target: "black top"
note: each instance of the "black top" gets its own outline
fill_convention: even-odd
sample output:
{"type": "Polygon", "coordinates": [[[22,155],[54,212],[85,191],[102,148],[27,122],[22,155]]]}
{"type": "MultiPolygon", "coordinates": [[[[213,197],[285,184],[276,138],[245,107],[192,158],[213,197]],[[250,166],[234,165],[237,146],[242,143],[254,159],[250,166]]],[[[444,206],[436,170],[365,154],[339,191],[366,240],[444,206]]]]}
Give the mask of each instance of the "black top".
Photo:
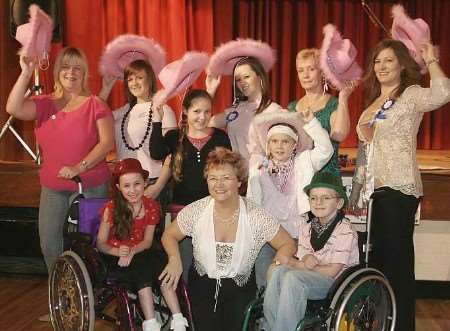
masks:
{"type": "MultiPolygon", "coordinates": [[[[187,205],[193,202],[209,195],[207,183],[203,175],[205,165],[208,154],[216,147],[224,147],[231,150],[231,144],[227,134],[220,129],[212,128],[214,130],[211,137],[200,151],[186,138],[183,142],[184,146],[184,155],[182,167],[182,182],[174,181],[172,204],[187,205]]],[[[161,122],[155,122],[151,133],[150,144],[150,155],[152,159],[158,160],[162,160],[169,154],[175,155],[177,147],[180,129],[170,130],[164,137],[162,134],[162,126],[161,122]]]]}

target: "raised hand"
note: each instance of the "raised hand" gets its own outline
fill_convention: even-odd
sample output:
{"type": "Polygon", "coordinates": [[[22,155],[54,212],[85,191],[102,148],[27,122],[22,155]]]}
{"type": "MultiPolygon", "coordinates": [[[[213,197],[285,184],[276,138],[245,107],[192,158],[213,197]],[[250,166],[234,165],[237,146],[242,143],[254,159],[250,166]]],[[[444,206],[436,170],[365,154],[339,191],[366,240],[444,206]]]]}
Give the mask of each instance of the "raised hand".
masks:
{"type": "Polygon", "coordinates": [[[314,117],[314,112],[309,109],[306,109],[299,112],[301,118],[305,124],[310,122],[314,117]]]}
{"type": "Polygon", "coordinates": [[[439,57],[438,47],[434,46],[430,43],[424,43],[422,46],[421,50],[421,54],[424,61],[427,65],[428,65],[430,61],[437,60],[439,57]]]}
{"type": "Polygon", "coordinates": [[[27,75],[27,77],[31,77],[31,76],[33,73],[37,63],[35,59],[23,56],[20,56],[20,58],[19,63],[23,74],[27,75]]]}
{"type": "Polygon", "coordinates": [[[221,76],[217,76],[210,74],[208,74],[205,81],[206,89],[208,93],[212,97],[214,96],[220,84],[221,80],[221,76]]]}

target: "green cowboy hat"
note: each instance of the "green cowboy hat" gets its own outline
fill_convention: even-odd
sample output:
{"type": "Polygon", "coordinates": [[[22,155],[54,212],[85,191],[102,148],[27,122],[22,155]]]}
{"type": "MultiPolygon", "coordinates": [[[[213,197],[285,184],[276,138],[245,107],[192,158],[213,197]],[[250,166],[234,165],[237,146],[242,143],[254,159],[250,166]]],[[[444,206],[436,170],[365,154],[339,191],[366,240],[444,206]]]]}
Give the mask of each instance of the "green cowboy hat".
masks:
{"type": "Polygon", "coordinates": [[[313,177],[309,185],[305,186],[304,191],[308,196],[311,189],[316,188],[322,187],[329,188],[335,190],[342,199],[344,199],[344,204],[343,209],[348,203],[348,199],[345,188],[343,185],[342,180],[340,176],[336,176],[328,172],[317,172],[313,177]]]}

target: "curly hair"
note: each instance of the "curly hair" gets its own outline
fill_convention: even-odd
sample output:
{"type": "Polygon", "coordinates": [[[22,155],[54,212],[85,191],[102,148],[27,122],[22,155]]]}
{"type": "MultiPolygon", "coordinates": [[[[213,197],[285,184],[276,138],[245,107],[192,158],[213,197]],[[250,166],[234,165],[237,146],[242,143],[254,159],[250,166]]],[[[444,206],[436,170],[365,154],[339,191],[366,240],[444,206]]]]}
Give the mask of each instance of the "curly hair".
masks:
{"type": "Polygon", "coordinates": [[[210,170],[217,167],[229,164],[233,168],[238,181],[242,183],[240,187],[246,187],[247,182],[248,178],[248,167],[247,162],[239,153],[235,152],[223,147],[217,147],[209,153],[206,163],[204,171],[204,175],[205,179],[206,179],[210,170]]]}
{"type": "Polygon", "coordinates": [[[375,61],[380,52],[388,48],[392,49],[400,64],[403,68],[400,78],[400,84],[395,91],[393,97],[395,98],[401,95],[408,86],[420,84],[422,78],[420,72],[420,68],[410,54],[407,47],[402,42],[391,39],[384,39],[375,46],[370,55],[367,65],[366,74],[363,79],[364,83],[364,98],[366,108],[372,104],[375,99],[381,95],[381,85],[376,76],[374,69],[375,61]]]}

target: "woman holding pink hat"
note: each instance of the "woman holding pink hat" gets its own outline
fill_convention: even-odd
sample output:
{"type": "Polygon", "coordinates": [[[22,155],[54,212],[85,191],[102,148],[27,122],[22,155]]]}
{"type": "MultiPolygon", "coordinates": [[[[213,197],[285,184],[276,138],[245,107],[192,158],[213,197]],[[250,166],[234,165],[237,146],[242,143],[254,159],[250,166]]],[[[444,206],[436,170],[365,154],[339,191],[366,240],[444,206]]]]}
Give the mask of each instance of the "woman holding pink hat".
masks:
{"type": "Polygon", "coordinates": [[[350,121],[348,105],[348,99],[353,90],[354,85],[352,82],[360,78],[362,72],[355,60],[356,50],[352,47],[344,47],[353,44],[347,39],[342,39],[339,33],[333,25],[330,24],[324,27],[324,37],[322,49],[303,49],[296,56],[296,68],[300,85],[305,91],[305,96],[288,104],[288,111],[295,112],[312,111],[322,126],[329,133],[334,151],[333,156],[320,171],[330,172],[340,177],[338,158],[339,143],[345,140],[350,130],[350,121]],[[337,98],[326,92],[328,83],[339,90],[339,97],[337,98]]]}
{"type": "MultiPolygon", "coordinates": [[[[157,85],[156,76],[162,69],[166,61],[165,50],[155,41],[142,36],[126,34],[116,38],[106,46],[100,62],[100,71],[103,76],[103,85],[99,97],[106,101],[116,80],[123,79],[125,92],[128,102],[123,106],[113,111],[115,122],[116,152],[118,160],[129,158],[135,158],[139,160],[145,170],[149,171],[145,195],[155,199],[159,196],[170,176],[170,169],[163,166],[161,161],[152,158],[149,151],[150,137],[153,128],[152,119],[155,107],[153,97],[156,92],[157,85]]],[[[163,104],[162,109],[163,113],[162,124],[164,133],[177,127],[175,114],[169,106],[163,104]]]]}
{"type": "Polygon", "coordinates": [[[387,39],[380,42],[373,50],[369,59],[365,82],[365,92],[366,108],[361,115],[357,125],[357,131],[360,142],[356,171],[353,180],[353,188],[350,200],[351,207],[356,207],[362,187],[363,201],[367,202],[371,194],[373,199],[373,222],[372,229],[373,243],[371,263],[385,274],[393,288],[396,298],[398,316],[395,331],[408,331],[415,330],[415,298],[414,251],[413,237],[415,217],[420,198],[423,194],[421,178],[416,159],[417,135],[424,113],[436,109],[450,101],[450,82],[439,65],[436,49],[428,42],[424,43],[416,51],[421,53],[421,59],[426,65],[431,79],[429,88],[423,88],[419,85],[421,81],[420,68],[403,42],[387,39]]]}
{"type": "Polygon", "coordinates": [[[87,83],[88,77],[88,67],[86,57],[80,49],[66,46],[57,56],[53,71],[55,88],[52,94],[28,98],[24,97],[36,64],[35,60],[21,56],[20,63],[22,71],[9,95],[6,108],[7,112],[20,120],[36,120],[36,137],[42,152],[43,160],[40,171],[41,193],[39,211],[39,232],[42,252],[49,271],[56,259],[63,251],[63,226],[71,201],[78,193],[78,187],[71,179],[76,176],[80,176],[83,182],[85,197],[106,197],[108,192],[107,183],[111,176],[105,160],[107,153],[113,148],[114,140],[113,122],[111,112],[105,103],[98,98],[90,94],[87,83]]]}
{"type": "Polygon", "coordinates": [[[222,75],[233,75],[233,87],[234,101],[232,106],[221,113],[213,116],[209,125],[219,128],[226,128],[234,151],[238,152],[248,160],[255,147],[252,143],[254,133],[250,125],[255,115],[265,111],[277,111],[282,108],[270,99],[270,84],[267,72],[271,69],[275,61],[275,55],[273,50],[268,44],[249,39],[231,41],[219,47],[212,56],[208,68],[208,76],[206,82],[208,92],[214,96],[222,75]]]}

